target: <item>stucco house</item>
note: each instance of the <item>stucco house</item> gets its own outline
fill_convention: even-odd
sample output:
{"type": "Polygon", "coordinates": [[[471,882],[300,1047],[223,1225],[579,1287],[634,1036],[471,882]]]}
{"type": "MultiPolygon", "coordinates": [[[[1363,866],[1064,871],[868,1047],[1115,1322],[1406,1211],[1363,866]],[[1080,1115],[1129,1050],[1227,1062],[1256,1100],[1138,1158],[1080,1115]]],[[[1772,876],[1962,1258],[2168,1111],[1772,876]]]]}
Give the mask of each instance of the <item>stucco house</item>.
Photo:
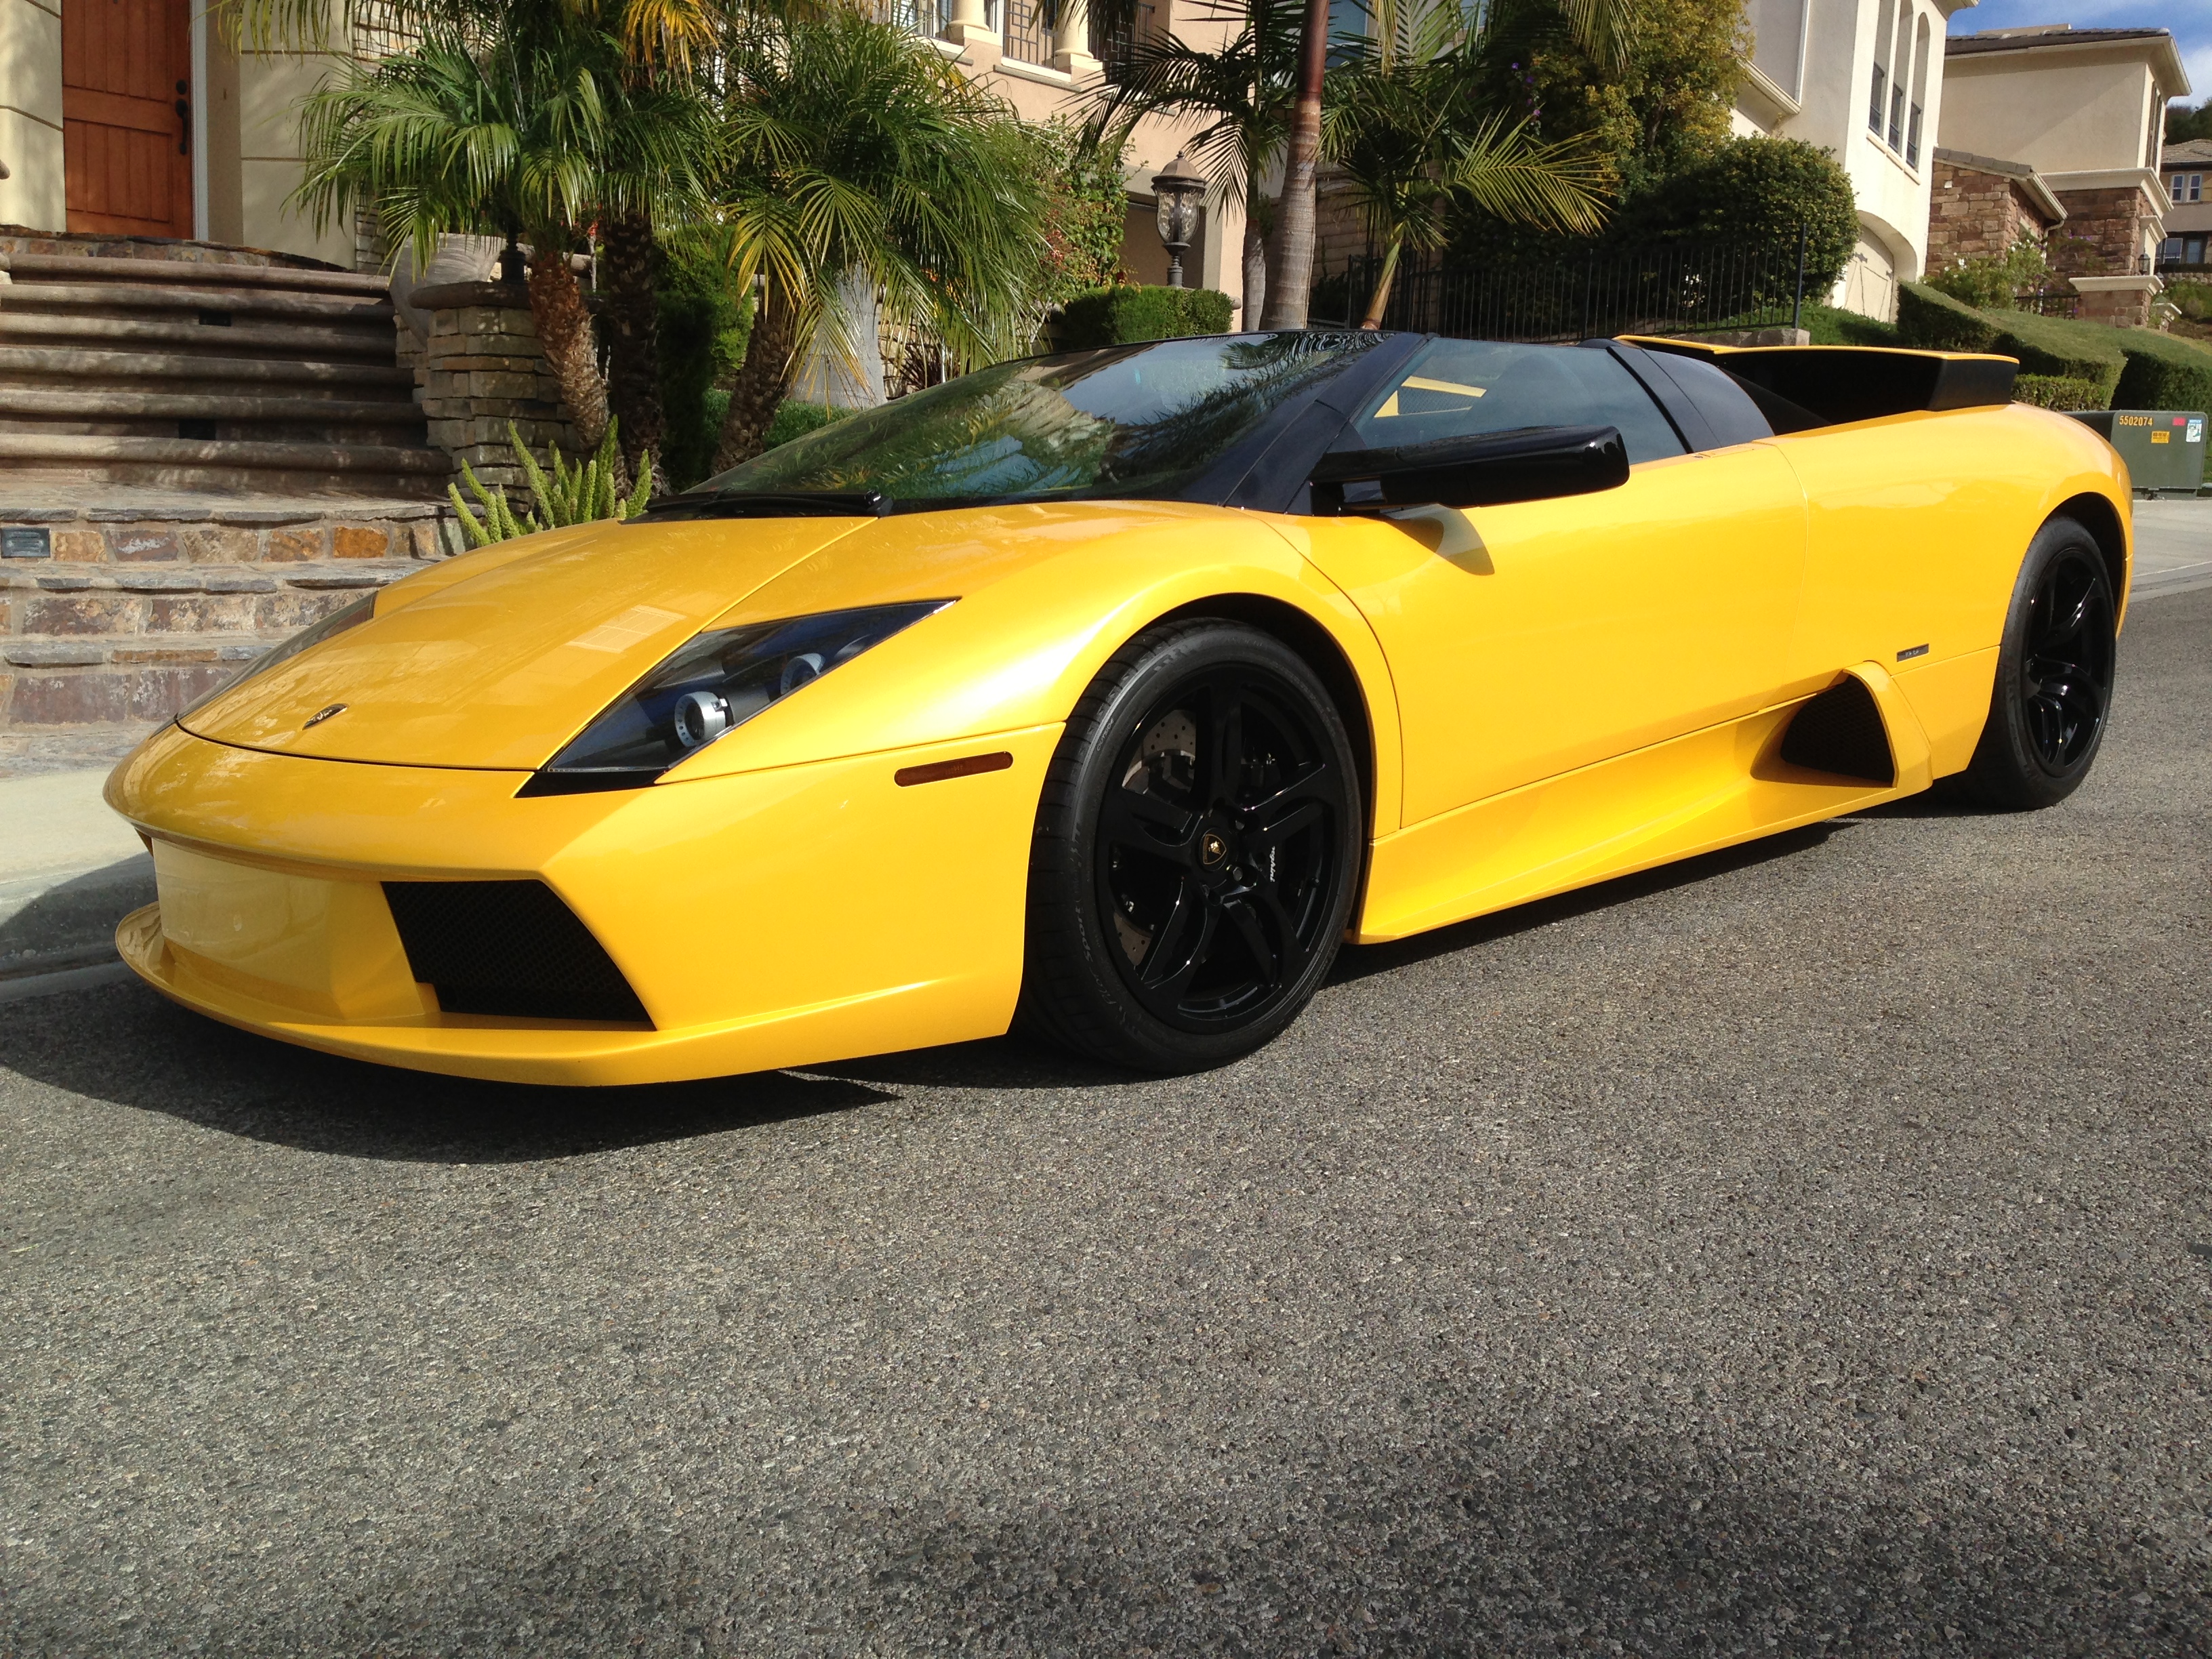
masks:
{"type": "Polygon", "coordinates": [[[2133,326],[2145,323],[2161,283],[2154,268],[2172,201],[2170,183],[2160,172],[2165,106],[2191,88],[2172,33],[2158,28],[2075,29],[2062,25],[1959,35],[1946,42],[1943,106],[1936,135],[1943,149],[2027,168],[2066,211],[2063,222],[2049,238],[2051,263],[2081,295],[2081,316],[2133,326]]]}
{"type": "Polygon", "coordinates": [[[2201,280],[2212,274],[2212,140],[2194,140],[2165,147],[2159,167],[2166,191],[2163,238],[2158,252],[2158,271],[2162,275],[2185,275],[2201,280]]]}
{"type": "MultiPolygon", "coordinates": [[[[316,228],[287,205],[301,176],[295,106],[344,56],[380,57],[400,42],[384,0],[354,0],[333,11],[330,52],[289,55],[236,51],[226,43],[195,0],[0,0],[0,224],[27,229],[177,239],[268,249],[366,270],[379,253],[352,224],[316,228]]],[[[1103,70],[1084,0],[1066,0],[1052,25],[1043,23],[1035,0],[918,0],[908,21],[945,54],[1032,120],[1066,112],[1103,70]]],[[[1152,228],[1149,179],[1175,155],[1181,135],[1167,123],[1149,120],[1138,129],[1128,155],[1132,227],[1124,261],[1139,280],[1164,281],[1167,258],[1152,228]]],[[[1231,204],[1225,222],[1209,223],[1183,263],[1191,280],[1239,295],[1241,209],[1231,204]]],[[[1194,44],[1212,44],[1227,27],[1212,15],[1171,15],[1176,0],[1140,6],[1139,30],[1171,26],[1194,44]]]]}
{"type": "Polygon", "coordinates": [[[1859,219],[1859,240],[1832,302],[1881,319],[1894,317],[1897,283],[1917,278],[1927,266],[1933,144],[1945,97],[1943,38],[1949,17],[1977,0],[1748,0],[1747,13],[1754,43],[1738,87],[1731,125],[1739,136],[1759,135],[1804,140],[1832,153],[1850,179],[1859,219]]]}

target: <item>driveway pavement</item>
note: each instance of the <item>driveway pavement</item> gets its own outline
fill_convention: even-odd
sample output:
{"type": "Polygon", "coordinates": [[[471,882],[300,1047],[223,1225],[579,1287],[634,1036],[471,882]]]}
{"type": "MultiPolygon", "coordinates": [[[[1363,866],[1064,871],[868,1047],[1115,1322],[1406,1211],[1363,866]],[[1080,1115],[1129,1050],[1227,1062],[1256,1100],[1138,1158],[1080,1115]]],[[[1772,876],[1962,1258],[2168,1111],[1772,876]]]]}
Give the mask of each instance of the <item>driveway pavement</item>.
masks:
{"type": "Polygon", "coordinates": [[[1135,1082],[1004,1042],[684,1088],[574,1095],[423,1079],[299,1053],[186,1016],[127,983],[14,1002],[0,1023],[0,1655],[437,1655],[2203,1654],[2212,1626],[2212,591],[2138,610],[2109,746],[2087,787],[2049,813],[1979,817],[1917,801],[1347,959],[1305,1019],[1260,1056],[1209,1076],[1135,1082]]]}

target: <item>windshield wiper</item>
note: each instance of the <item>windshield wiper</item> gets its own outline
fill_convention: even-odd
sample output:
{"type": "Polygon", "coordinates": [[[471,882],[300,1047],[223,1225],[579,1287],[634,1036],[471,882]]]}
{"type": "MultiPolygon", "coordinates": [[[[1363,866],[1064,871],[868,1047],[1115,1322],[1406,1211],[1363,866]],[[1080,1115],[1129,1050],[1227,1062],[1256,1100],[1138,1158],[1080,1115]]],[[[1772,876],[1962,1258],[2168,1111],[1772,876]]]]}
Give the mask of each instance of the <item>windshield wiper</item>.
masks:
{"type": "Polygon", "coordinates": [[[883,517],[892,509],[892,502],[878,490],[844,492],[732,492],[725,494],[680,495],[654,506],[631,522],[811,516],[883,517]]]}

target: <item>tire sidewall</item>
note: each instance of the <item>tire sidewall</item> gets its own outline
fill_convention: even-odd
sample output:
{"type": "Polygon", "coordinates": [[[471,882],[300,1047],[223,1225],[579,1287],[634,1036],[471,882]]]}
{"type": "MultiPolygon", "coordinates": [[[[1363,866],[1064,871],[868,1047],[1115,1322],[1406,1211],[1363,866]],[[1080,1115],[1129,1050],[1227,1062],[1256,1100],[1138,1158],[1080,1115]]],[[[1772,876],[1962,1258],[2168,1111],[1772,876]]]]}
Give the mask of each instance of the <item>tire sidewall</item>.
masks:
{"type": "Polygon", "coordinates": [[[1328,975],[1358,890],[1366,837],[1359,775],[1349,736],[1328,690],[1301,658],[1273,636],[1242,624],[1224,622],[1185,624],[1163,639],[1142,635],[1123,655],[1128,663],[1091,717],[1070,726],[1054,763],[1073,786],[1059,823],[1039,823],[1040,836],[1056,844],[1056,856],[1033,867],[1031,903],[1070,907],[1076,925],[1059,936],[1074,949],[1070,967],[1112,1030],[1115,1048],[1124,1062],[1161,1072],[1194,1072],[1224,1064],[1266,1044],[1293,1021],[1328,975]],[[1262,670],[1295,694],[1345,783],[1346,805],[1334,893],[1314,955],[1291,988],[1271,1009],[1233,1030],[1200,1034],[1171,1027],[1139,1004],[1110,953],[1121,950],[1098,911],[1094,881],[1101,814],[1116,762],[1139,722],[1175,687],[1202,673],[1231,665],[1262,670]]]}
{"type": "MultiPolygon", "coordinates": [[[[2072,519],[2056,519],[2045,525],[2029,547],[2013,591],[1997,658],[1990,713],[1968,775],[1983,797],[1996,805],[2033,810],[2054,805],[2069,796],[2087,777],[2100,751],[2112,711],[2110,696],[2087,750],[2065,774],[2054,775],[2040,763],[2028,729],[2021,672],[2034,597],[2049,567],[2071,550],[2086,553],[2099,572],[2106,587],[2109,611],[2117,624],[2118,605],[2101,549],[2088,530],[2072,519]]],[[[2117,663],[2117,628],[2111,646],[2117,663]]]]}

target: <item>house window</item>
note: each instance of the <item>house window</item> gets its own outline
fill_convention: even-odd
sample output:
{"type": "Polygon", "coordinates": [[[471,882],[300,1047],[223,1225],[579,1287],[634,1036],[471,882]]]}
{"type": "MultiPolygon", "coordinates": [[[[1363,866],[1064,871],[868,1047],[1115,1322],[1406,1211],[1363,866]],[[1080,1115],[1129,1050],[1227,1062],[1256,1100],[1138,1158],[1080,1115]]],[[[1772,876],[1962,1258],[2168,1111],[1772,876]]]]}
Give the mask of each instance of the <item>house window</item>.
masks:
{"type": "Polygon", "coordinates": [[[2202,199],[2203,175],[2200,173],[2186,174],[2176,174],[2171,177],[2172,200],[2175,204],[2195,203],[2202,199]]]}
{"type": "Polygon", "coordinates": [[[1889,7],[1884,6],[1877,21],[1871,94],[1869,108],[1869,129],[1878,140],[1883,134],[1887,107],[1890,77],[1888,69],[1892,58],[1894,14],[1889,7]]]}
{"type": "Polygon", "coordinates": [[[1905,156],[1908,165],[1917,169],[1920,164],[1923,125],[1932,39],[1929,21],[1923,16],[1917,24],[1911,94],[1905,137],[1905,156]]]}

